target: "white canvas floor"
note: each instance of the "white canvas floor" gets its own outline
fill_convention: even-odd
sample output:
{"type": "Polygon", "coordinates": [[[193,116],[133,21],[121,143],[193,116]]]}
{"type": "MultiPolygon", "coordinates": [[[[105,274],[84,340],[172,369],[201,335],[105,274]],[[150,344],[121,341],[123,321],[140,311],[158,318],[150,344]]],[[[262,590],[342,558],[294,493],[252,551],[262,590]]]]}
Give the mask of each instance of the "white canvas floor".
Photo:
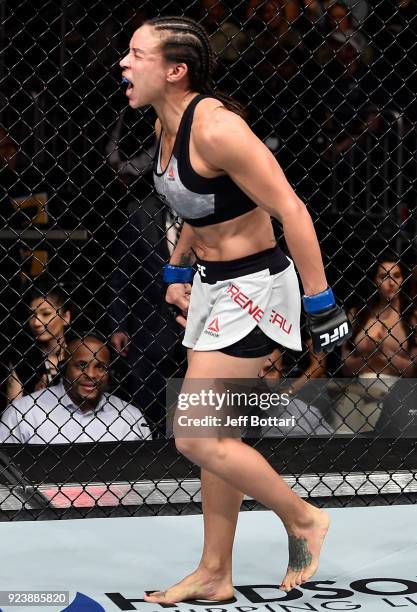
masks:
{"type": "MultiPolygon", "coordinates": [[[[0,523],[0,591],[61,590],[70,592],[70,606],[18,606],[0,605],[1,612],[25,612],[41,610],[56,612],[89,612],[127,610],[146,612],[162,611],[164,607],[132,600],[141,599],[144,591],[165,588],[193,569],[199,560],[202,538],[202,516],[184,516],[179,517],[123,518],[30,522],[0,523]],[[116,593],[112,599],[105,593],[116,593]]],[[[167,609],[199,612],[274,612],[300,610],[360,610],[364,612],[380,612],[396,609],[417,611],[417,512],[415,506],[407,506],[331,509],[331,528],[323,551],[320,569],[311,582],[288,595],[278,590],[277,586],[286,569],[287,560],[286,533],[272,512],[244,512],[240,515],[236,539],[234,563],[234,583],[236,587],[236,602],[228,605],[211,605],[203,602],[180,604],[167,609]]]]}

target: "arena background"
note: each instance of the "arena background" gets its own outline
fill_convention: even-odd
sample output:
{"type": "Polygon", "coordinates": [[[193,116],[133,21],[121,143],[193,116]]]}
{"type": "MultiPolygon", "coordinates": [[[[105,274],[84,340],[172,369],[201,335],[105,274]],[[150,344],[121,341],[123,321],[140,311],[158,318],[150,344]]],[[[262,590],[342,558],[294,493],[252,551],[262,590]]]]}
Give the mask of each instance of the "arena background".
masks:
{"type": "MultiPolygon", "coordinates": [[[[346,29],[329,19],[332,3],[315,2],[316,20],[311,22],[303,2],[123,2],[53,2],[0,0],[1,165],[0,182],[3,226],[0,230],[1,272],[2,412],[7,408],[7,381],[14,363],[27,363],[34,340],[28,332],[25,302],[33,285],[59,285],[73,305],[68,338],[96,334],[110,346],[114,333],[128,330],[133,337],[128,357],[112,352],[110,391],[140,408],[152,429],[153,441],[23,444],[2,443],[0,451],[0,488],[1,520],[200,512],[198,470],[177,454],[172,440],[164,436],[165,378],[184,374],[184,353],[175,336],[182,337],[164,305],[160,270],[166,257],[161,249],[168,226],[163,205],[153,190],[150,170],[153,110],[127,111],[118,63],[128,47],[130,35],[149,16],[175,14],[196,18],[207,27],[218,56],[217,85],[245,105],[249,124],[277,157],[295,190],[308,206],[320,239],[329,282],[341,303],[360,310],[376,289],[369,284],[369,272],[376,258],[387,249],[405,266],[407,311],[415,310],[415,234],[416,106],[415,64],[416,2],[348,2],[345,17],[351,24],[346,29]]],[[[401,402],[415,389],[411,375],[405,391],[392,394],[384,416],[409,411],[397,426],[378,432],[289,437],[250,439],[303,496],[308,496],[323,506],[414,501],[416,464],[414,411],[401,402]]],[[[302,354],[284,354],[286,376],[297,377],[310,358],[306,349],[302,354]]],[[[326,362],[327,380],[344,376],[340,353],[326,362]]],[[[275,223],[281,246],[285,248],[279,224],[275,223]]],[[[333,410],[330,400],[321,411],[333,410]]],[[[246,508],[258,507],[246,500],[246,508]]]]}

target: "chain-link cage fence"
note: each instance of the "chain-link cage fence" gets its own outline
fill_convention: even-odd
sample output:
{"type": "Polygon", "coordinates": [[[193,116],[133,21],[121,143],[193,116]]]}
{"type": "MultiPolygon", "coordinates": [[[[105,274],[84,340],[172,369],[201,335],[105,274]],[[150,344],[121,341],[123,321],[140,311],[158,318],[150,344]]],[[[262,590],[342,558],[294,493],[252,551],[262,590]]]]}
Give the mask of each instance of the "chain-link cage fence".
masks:
{"type": "MultiPolygon", "coordinates": [[[[166,381],[184,376],[186,357],[181,341],[183,331],[166,308],[161,272],[178,238],[179,225],[155,192],[152,179],[155,116],[152,107],[134,111],[126,105],[119,64],[135,28],[157,15],[184,15],[198,20],[207,30],[218,59],[216,86],[243,104],[251,128],[277,158],[291,184],[309,208],[320,240],[328,279],[353,322],[354,336],[340,350],[327,356],[314,355],[306,335],[302,354],[277,348],[266,362],[257,384],[266,391],[277,384],[294,394],[287,408],[298,424],[292,429],[258,427],[247,432],[246,443],[255,445],[300,494],[321,504],[384,503],[413,500],[416,489],[415,415],[416,296],[415,239],[416,88],[415,84],[417,4],[414,0],[311,2],[300,0],[210,0],[146,2],[0,0],[0,71],[1,307],[0,507],[2,519],[199,512],[200,503],[199,471],[177,452],[166,430],[166,381]]],[[[279,222],[274,223],[280,246],[286,248],[279,222]]]]}

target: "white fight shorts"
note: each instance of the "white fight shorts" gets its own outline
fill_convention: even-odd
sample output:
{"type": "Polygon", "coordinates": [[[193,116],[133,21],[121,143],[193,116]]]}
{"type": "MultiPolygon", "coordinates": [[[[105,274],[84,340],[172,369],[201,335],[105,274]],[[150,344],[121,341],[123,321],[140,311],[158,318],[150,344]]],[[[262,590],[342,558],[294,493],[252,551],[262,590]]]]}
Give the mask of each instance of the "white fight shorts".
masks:
{"type": "Polygon", "coordinates": [[[198,351],[220,350],[230,346],[246,337],[258,326],[268,338],[280,345],[301,352],[300,321],[301,299],[298,281],[293,262],[277,247],[239,259],[223,262],[197,261],[197,272],[194,276],[183,345],[198,351]]]}

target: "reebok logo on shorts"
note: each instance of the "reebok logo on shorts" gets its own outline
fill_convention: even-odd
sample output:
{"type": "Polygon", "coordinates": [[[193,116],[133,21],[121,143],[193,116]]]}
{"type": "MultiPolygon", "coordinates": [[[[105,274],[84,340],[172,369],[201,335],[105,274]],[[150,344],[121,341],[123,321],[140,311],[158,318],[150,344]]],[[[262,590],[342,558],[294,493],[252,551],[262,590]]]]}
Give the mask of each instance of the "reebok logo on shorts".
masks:
{"type": "Polygon", "coordinates": [[[217,317],[209,324],[208,329],[209,330],[218,333],[219,333],[220,330],[219,329],[218,317],[217,317]]]}
{"type": "Polygon", "coordinates": [[[243,309],[245,310],[258,322],[260,321],[265,311],[257,305],[234,284],[230,283],[230,284],[226,291],[226,294],[230,294],[231,299],[236,303],[243,309]]]}
{"type": "Polygon", "coordinates": [[[206,330],[204,330],[204,333],[215,337],[219,337],[220,335],[220,331],[219,326],[218,317],[217,317],[211,321],[208,326],[206,330]]]}

